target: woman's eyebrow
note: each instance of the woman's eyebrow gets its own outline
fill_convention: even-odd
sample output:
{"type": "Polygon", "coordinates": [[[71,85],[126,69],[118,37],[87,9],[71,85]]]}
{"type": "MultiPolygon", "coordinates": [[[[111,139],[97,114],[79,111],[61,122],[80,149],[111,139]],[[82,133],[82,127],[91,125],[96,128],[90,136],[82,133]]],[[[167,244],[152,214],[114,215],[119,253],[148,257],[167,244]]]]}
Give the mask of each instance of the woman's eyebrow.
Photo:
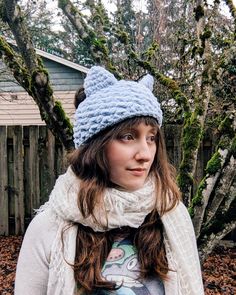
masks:
{"type": "Polygon", "coordinates": [[[153,132],[158,133],[158,128],[156,127],[152,127],[151,129],[150,127],[150,132],[153,132]]]}

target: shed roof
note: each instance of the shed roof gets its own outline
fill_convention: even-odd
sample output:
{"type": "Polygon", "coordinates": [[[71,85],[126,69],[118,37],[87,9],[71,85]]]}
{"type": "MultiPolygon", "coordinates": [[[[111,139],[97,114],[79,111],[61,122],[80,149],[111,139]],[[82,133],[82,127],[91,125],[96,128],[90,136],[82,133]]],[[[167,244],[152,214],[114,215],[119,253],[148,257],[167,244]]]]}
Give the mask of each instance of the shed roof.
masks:
{"type": "Polygon", "coordinates": [[[77,70],[86,74],[87,73],[89,69],[76,63],[72,62],[60,57],[47,52],[36,48],[36,53],[42,57],[43,57],[61,64],[66,66],[77,70]]]}

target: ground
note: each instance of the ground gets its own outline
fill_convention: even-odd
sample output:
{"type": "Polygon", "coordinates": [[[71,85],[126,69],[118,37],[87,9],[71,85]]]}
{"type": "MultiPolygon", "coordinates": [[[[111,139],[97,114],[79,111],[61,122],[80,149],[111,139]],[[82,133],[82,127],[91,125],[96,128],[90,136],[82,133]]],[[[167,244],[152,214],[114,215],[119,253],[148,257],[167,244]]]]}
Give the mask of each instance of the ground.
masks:
{"type": "MultiPolygon", "coordinates": [[[[210,256],[208,257],[203,266],[203,275],[205,291],[206,295],[236,295],[236,248],[227,248],[222,246],[216,248],[210,256]]],[[[0,294],[5,295],[9,295],[13,294],[14,279],[16,263],[18,255],[22,240],[22,238],[14,236],[6,237],[0,236],[0,294]]]]}

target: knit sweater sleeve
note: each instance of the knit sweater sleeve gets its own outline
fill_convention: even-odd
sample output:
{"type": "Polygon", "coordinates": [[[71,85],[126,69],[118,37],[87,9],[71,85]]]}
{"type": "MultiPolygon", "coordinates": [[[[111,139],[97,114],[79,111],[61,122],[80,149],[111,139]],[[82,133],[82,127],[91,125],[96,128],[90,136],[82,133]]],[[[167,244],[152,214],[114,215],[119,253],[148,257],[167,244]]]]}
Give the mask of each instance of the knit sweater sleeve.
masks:
{"type": "Polygon", "coordinates": [[[47,292],[47,287],[49,272],[50,252],[51,246],[55,237],[57,230],[57,225],[50,220],[50,212],[45,211],[35,216],[31,222],[27,230],[23,241],[18,260],[16,273],[15,286],[15,295],[45,295],[47,292]]]}

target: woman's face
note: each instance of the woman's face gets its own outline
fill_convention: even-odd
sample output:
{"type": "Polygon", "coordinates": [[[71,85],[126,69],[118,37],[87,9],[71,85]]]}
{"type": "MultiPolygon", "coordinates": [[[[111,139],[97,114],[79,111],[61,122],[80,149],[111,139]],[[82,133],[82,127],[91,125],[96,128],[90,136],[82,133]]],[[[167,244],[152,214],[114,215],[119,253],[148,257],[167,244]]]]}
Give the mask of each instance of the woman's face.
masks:
{"type": "Polygon", "coordinates": [[[148,175],[155,156],[157,147],[156,146],[157,127],[153,127],[144,123],[140,123],[140,124],[131,128],[121,131],[117,138],[108,143],[106,147],[106,154],[108,162],[110,181],[122,188],[128,191],[135,191],[143,186],[148,175]]]}

